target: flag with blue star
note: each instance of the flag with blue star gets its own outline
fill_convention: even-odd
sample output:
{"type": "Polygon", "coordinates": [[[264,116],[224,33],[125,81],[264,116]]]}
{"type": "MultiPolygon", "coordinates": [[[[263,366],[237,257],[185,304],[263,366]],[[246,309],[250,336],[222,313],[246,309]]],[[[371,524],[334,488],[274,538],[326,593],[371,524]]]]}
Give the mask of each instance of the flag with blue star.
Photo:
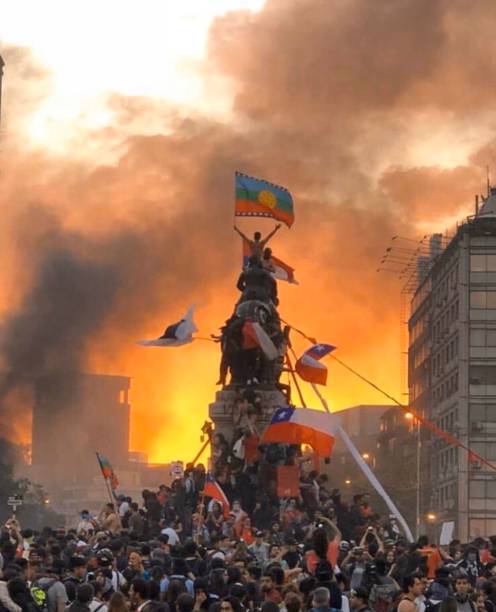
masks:
{"type": "Polygon", "coordinates": [[[265,443],[270,442],[292,444],[309,444],[321,457],[327,457],[331,455],[335,439],[335,432],[338,426],[337,419],[332,415],[321,411],[303,408],[296,408],[292,406],[282,406],[276,409],[268,426],[260,442],[265,443]]]}

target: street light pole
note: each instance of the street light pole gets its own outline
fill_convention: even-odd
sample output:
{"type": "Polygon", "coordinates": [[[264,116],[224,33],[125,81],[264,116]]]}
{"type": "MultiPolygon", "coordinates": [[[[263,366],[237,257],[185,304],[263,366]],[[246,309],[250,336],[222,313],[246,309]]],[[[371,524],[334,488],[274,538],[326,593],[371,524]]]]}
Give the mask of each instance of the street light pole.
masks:
{"type": "Polygon", "coordinates": [[[420,524],[421,502],[421,460],[421,446],[420,427],[420,423],[417,419],[416,463],[416,473],[417,471],[416,480],[417,489],[416,492],[416,535],[417,541],[420,536],[420,524]]]}

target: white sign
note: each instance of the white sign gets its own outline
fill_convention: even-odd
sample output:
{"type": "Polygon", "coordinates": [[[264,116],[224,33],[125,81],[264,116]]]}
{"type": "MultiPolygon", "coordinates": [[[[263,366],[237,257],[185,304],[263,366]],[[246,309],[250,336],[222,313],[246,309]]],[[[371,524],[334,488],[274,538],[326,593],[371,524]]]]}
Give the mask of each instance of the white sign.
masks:
{"type": "Polygon", "coordinates": [[[10,507],[12,507],[14,515],[16,513],[17,507],[22,505],[22,499],[18,497],[9,497],[7,503],[10,507]]]}
{"type": "Polygon", "coordinates": [[[455,525],[454,521],[448,521],[442,523],[440,538],[440,546],[447,546],[453,539],[454,529],[455,525]]]}

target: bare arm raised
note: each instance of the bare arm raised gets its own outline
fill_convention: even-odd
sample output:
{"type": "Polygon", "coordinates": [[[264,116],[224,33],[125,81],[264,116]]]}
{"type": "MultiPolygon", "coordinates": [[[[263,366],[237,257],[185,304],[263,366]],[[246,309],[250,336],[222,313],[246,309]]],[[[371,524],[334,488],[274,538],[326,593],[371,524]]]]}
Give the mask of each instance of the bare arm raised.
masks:
{"type": "Polygon", "coordinates": [[[249,242],[251,242],[249,238],[235,225],[234,226],[234,230],[245,240],[249,242]]]}
{"type": "Polygon", "coordinates": [[[275,226],[274,230],[267,235],[262,241],[261,239],[261,244],[264,248],[268,242],[276,233],[281,227],[281,225],[280,223],[275,226]]]}

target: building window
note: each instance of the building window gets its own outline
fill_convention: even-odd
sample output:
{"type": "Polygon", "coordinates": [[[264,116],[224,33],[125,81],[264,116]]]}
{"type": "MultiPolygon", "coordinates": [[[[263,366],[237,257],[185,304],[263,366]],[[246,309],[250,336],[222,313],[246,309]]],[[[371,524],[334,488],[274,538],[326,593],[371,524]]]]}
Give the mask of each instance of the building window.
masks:
{"type": "Polygon", "coordinates": [[[480,347],[485,346],[486,339],[485,338],[485,330],[483,329],[471,329],[470,334],[470,346],[478,346],[480,347]]]}
{"type": "Polygon", "coordinates": [[[475,498],[485,498],[485,481],[478,481],[474,480],[470,481],[469,488],[469,493],[470,497],[475,498]]]}
{"type": "Polygon", "coordinates": [[[486,255],[470,255],[470,270],[473,272],[486,272],[486,255]]]}
{"type": "Polygon", "coordinates": [[[473,395],[496,395],[496,366],[482,365],[475,365],[470,367],[469,375],[470,393],[473,395]]]}
{"type": "Polygon", "coordinates": [[[470,294],[470,307],[473,309],[489,309],[496,308],[496,291],[472,291],[470,294]]]}
{"type": "Polygon", "coordinates": [[[472,272],[479,272],[496,271],[496,254],[473,254],[470,258],[470,267],[472,272]]]}

